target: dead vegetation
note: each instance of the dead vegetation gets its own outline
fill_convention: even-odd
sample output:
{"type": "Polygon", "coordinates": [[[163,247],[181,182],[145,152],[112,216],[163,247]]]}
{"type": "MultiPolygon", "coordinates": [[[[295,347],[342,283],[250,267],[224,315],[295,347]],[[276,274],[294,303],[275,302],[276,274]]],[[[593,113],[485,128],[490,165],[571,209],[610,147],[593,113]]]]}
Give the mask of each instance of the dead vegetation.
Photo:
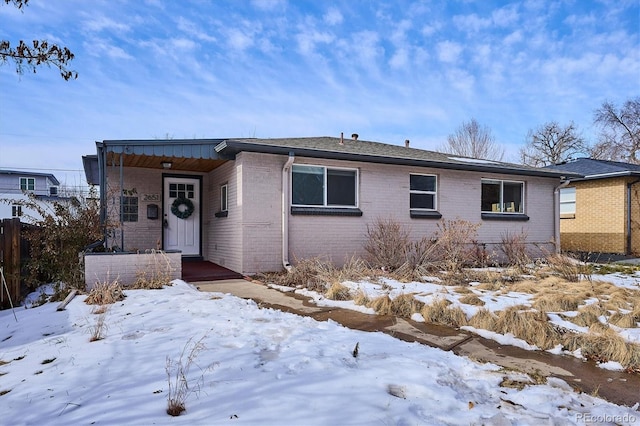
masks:
{"type": "Polygon", "coordinates": [[[109,305],[119,301],[123,300],[125,296],[123,292],[122,288],[117,280],[114,281],[98,283],[91,289],[85,301],[86,304],[95,305],[109,305]]]}

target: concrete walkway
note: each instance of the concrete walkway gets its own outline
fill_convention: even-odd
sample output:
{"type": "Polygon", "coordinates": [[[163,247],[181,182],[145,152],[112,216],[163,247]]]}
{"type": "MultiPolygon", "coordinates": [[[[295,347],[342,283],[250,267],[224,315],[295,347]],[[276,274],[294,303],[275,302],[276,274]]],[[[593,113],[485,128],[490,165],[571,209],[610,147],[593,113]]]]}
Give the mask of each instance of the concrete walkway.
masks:
{"type": "Polygon", "coordinates": [[[350,310],[331,307],[319,307],[309,302],[308,298],[289,292],[282,292],[267,286],[260,282],[240,279],[218,281],[192,282],[200,291],[224,293],[247,299],[252,299],[261,306],[299,315],[311,317],[319,321],[332,320],[348,328],[373,332],[383,332],[406,341],[417,342],[468,357],[479,362],[490,362],[506,368],[531,374],[535,377],[550,376],[561,378],[576,389],[582,392],[596,395],[616,404],[630,406],[640,402],[640,375],[605,370],[597,367],[593,362],[580,360],[573,357],[556,355],[541,351],[527,351],[519,348],[498,343],[461,330],[437,325],[421,323],[398,317],[365,314],[350,310]]]}

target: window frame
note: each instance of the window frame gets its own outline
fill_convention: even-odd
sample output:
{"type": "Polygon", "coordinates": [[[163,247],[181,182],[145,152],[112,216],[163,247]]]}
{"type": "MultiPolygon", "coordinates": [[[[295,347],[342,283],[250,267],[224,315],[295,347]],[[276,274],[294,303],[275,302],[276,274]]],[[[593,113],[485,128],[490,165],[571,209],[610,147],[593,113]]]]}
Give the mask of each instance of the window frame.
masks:
{"type": "Polygon", "coordinates": [[[220,185],[220,211],[223,212],[227,212],[228,210],[228,185],[227,183],[220,185]]]}
{"type": "Polygon", "coordinates": [[[338,167],[312,164],[293,164],[291,170],[290,199],[291,207],[298,207],[326,209],[338,208],[359,209],[359,168],[338,167]],[[293,185],[294,177],[294,169],[299,167],[302,168],[306,167],[311,168],[319,168],[323,169],[323,204],[302,204],[294,203],[293,185]],[[346,205],[342,204],[328,204],[328,194],[329,190],[328,183],[328,171],[330,170],[349,171],[354,173],[354,204],[350,204],[346,205]]]}
{"type": "Polygon", "coordinates": [[[575,218],[576,211],[576,207],[577,195],[576,186],[570,187],[560,188],[559,195],[559,210],[560,218],[575,218]],[[563,193],[566,194],[568,193],[568,190],[572,190],[573,194],[573,199],[570,201],[563,201],[563,193]],[[572,211],[568,212],[562,212],[562,205],[573,205],[572,211]]]}
{"type": "Polygon", "coordinates": [[[122,222],[139,222],[139,214],[140,210],[139,197],[137,196],[127,196],[123,195],[121,198],[121,218],[122,222]],[[136,200],[135,204],[136,210],[135,212],[127,211],[125,213],[125,209],[133,207],[129,202],[134,199],[136,200]]]}
{"type": "Polygon", "coordinates": [[[411,211],[421,212],[432,212],[438,210],[438,199],[437,195],[438,191],[438,175],[434,174],[413,173],[409,173],[409,206],[411,211]],[[418,176],[433,177],[435,180],[435,191],[411,190],[411,176],[418,176]],[[420,194],[433,195],[433,208],[411,207],[411,194],[420,194]]]}
{"type": "Polygon", "coordinates": [[[23,216],[22,205],[18,204],[13,204],[11,205],[12,213],[12,218],[17,218],[23,216]]]}
{"type": "Polygon", "coordinates": [[[481,178],[481,213],[484,214],[507,215],[525,215],[526,213],[525,193],[526,181],[509,180],[505,179],[491,178],[481,178]],[[500,209],[499,211],[489,210],[483,210],[482,206],[483,202],[482,196],[483,194],[483,185],[490,183],[499,183],[500,185],[499,203],[500,209]],[[521,210],[511,212],[505,211],[504,207],[505,203],[504,198],[504,183],[515,184],[519,184],[521,188],[520,194],[521,204],[521,210]]]}
{"type": "Polygon", "coordinates": [[[33,177],[20,177],[19,180],[19,186],[20,190],[25,191],[35,191],[36,189],[36,179],[33,177]]]}

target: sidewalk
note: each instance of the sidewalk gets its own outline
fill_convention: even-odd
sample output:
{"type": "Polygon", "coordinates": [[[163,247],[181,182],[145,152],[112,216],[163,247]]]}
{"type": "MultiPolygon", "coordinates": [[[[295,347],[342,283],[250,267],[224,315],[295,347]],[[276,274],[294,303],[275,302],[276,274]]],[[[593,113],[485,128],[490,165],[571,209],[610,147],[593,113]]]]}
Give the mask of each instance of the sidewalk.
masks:
{"type": "Polygon", "coordinates": [[[464,331],[437,325],[421,323],[398,317],[390,316],[371,315],[349,310],[331,307],[320,307],[308,302],[307,298],[292,293],[286,293],[268,287],[260,282],[241,279],[199,282],[192,282],[200,291],[224,293],[247,299],[251,299],[262,306],[304,316],[308,316],[320,321],[332,320],[348,328],[372,332],[383,332],[406,341],[417,342],[468,357],[479,362],[490,362],[506,368],[537,375],[559,377],[581,392],[596,395],[619,405],[632,406],[640,401],[640,375],[606,370],[597,367],[593,362],[580,360],[573,357],[556,355],[540,351],[528,351],[512,346],[503,346],[495,342],[464,331]]]}

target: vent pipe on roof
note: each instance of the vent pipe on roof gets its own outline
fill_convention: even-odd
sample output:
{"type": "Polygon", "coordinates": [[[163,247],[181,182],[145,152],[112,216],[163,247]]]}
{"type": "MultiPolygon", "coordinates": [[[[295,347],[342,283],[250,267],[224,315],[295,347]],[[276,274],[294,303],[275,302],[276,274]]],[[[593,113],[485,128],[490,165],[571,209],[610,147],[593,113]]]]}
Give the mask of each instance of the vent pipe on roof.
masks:
{"type": "Polygon", "coordinates": [[[408,148],[409,148],[410,144],[410,140],[408,139],[406,139],[405,142],[405,147],[408,148]]]}
{"type": "Polygon", "coordinates": [[[352,135],[352,139],[354,140],[358,140],[359,135],[357,133],[353,133],[352,135]]]}
{"type": "Polygon", "coordinates": [[[341,132],[339,144],[342,145],[344,145],[344,136],[343,132],[341,132]]]}

